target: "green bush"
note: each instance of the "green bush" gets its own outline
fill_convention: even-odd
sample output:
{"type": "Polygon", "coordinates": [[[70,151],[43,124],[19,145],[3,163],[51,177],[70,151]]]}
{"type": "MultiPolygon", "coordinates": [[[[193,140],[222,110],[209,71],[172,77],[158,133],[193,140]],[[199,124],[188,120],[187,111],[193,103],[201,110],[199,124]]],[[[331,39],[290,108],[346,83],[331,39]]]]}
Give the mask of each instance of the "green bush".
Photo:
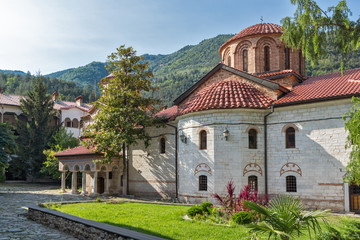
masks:
{"type": "Polygon", "coordinates": [[[206,213],[209,214],[210,212],[209,213],[209,208],[212,208],[213,206],[213,204],[209,202],[204,202],[199,205],[201,206],[199,206],[204,214],[206,213]]]}
{"type": "Polygon", "coordinates": [[[201,206],[195,205],[194,206],[189,209],[188,208],[187,215],[192,218],[197,215],[202,215],[203,213],[202,209],[199,207],[201,206]]]}
{"type": "Polygon", "coordinates": [[[237,213],[232,216],[231,220],[236,223],[239,224],[248,224],[252,222],[252,216],[249,212],[245,211],[241,211],[237,213]]]}

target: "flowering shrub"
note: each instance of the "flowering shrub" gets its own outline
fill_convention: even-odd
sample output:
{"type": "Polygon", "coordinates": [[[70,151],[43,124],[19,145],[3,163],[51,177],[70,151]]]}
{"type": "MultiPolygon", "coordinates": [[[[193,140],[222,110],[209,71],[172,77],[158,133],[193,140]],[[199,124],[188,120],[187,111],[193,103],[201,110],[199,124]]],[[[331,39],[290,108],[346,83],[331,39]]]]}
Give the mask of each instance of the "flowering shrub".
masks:
{"type": "Polygon", "coordinates": [[[235,213],[242,211],[251,211],[243,206],[243,201],[248,201],[256,203],[265,206],[268,202],[268,197],[269,196],[265,195],[264,199],[259,195],[257,191],[251,191],[250,189],[250,185],[246,185],[244,188],[240,190],[240,193],[237,198],[234,193],[235,192],[235,188],[234,184],[232,180],[230,180],[226,186],[227,190],[227,195],[225,196],[221,196],[218,194],[214,194],[213,196],[221,205],[226,213],[232,215],[235,213]]]}

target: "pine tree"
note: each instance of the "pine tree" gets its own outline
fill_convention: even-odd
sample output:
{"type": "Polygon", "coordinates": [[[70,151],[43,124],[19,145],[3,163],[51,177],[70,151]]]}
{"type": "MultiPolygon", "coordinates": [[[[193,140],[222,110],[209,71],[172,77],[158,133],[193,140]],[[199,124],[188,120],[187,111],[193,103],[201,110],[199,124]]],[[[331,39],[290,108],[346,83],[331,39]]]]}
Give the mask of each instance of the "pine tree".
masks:
{"type": "Polygon", "coordinates": [[[21,109],[28,118],[28,121],[17,120],[17,130],[19,134],[18,140],[17,142],[19,150],[19,158],[17,161],[20,168],[22,168],[28,176],[35,177],[41,177],[40,170],[46,158],[42,151],[49,148],[49,144],[51,143],[53,135],[55,134],[59,127],[59,126],[53,123],[56,116],[56,113],[53,108],[55,103],[51,100],[51,95],[46,94],[47,87],[44,85],[42,76],[38,76],[33,84],[33,89],[29,91],[25,97],[21,101],[21,109]]]}
{"type": "Polygon", "coordinates": [[[107,67],[112,76],[105,79],[101,87],[102,93],[100,99],[95,102],[95,106],[99,110],[93,121],[93,124],[89,126],[85,133],[91,140],[83,142],[87,147],[95,145],[98,152],[103,152],[105,161],[110,162],[115,158],[123,159],[123,177],[124,181],[123,194],[128,194],[127,185],[127,147],[139,141],[143,141],[148,147],[150,137],[145,129],[155,123],[152,116],[151,106],[158,101],[150,97],[144,97],[142,94],[143,91],[147,92],[152,90],[150,78],[153,76],[146,63],[142,63],[143,57],[136,56],[136,52],[132,47],[126,48],[123,46],[118,47],[116,52],[108,56],[107,67]]]}

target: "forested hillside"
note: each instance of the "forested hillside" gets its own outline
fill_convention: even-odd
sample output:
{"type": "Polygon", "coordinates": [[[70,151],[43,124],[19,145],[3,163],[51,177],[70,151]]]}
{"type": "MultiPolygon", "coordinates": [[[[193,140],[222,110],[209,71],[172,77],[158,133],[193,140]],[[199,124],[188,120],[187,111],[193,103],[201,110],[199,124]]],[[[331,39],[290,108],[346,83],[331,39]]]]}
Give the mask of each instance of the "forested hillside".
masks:
{"type": "MultiPolygon", "coordinates": [[[[77,86],[75,82],[72,82],[61,80],[54,78],[44,77],[44,82],[48,87],[48,93],[51,94],[55,91],[59,91],[59,99],[64,100],[75,101],[75,98],[80,95],[83,95],[84,99],[84,102],[89,102],[91,96],[91,100],[94,100],[94,92],[92,84],[85,87],[85,88],[77,86]]],[[[0,86],[5,94],[25,95],[32,86],[35,76],[30,75],[30,73],[23,75],[16,75],[13,73],[6,73],[0,72],[0,86]]]]}
{"type": "MultiPolygon", "coordinates": [[[[224,34],[213,38],[204,40],[197,45],[187,46],[173,53],[165,55],[153,55],[147,54],[143,55],[145,60],[149,62],[149,66],[155,76],[152,80],[154,86],[158,87],[157,91],[144,94],[151,95],[163,101],[163,104],[171,106],[174,99],[187,89],[221,61],[218,50],[221,45],[234,35],[228,34],[224,34]]],[[[93,101],[94,81],[98,82],[108,74],[102,62],[94,62],[77,68],[73,68],[46,75],[46,80],[49,85],[49,92],[57,90],[63,95],[63,98],[71,100],[78,95],[82,94],[86,100],[91,96],[93,101]],[[65,80],[70,82],[61,81],[60,79],[65,80]],[[49,79],[54,77],[59,79],[49,79]]],[[[339,71],[340,69],[340,56],[333,50],[331,42],[329,45],[328,54],[321,59],[313,67],[307,60],[307,72],[308,76],[319,75],[339,71]]],[[[0,78],[0,87],[3,87],[7,93],[24,94],[30,85],[27,79],[32,77],[20,71],[9,71],[13,74],[7,74],[1,73],[0,78]],[[5,75],[8,76],[4,81],[5,75]]],[[[360,67],[360,53],[357,52],[350,55],[345,62],[345,69],[360,67]]]]}
{"type": "Polygon", "coordinates": [[[7,74],[11,74],[12,73],[16,75],[25,75],[26,73],[22,71],[16,70],[0,70],[0,72],[7,74]]]}
{"type": "Polygon", "coordinates": [[[53,73],[46,75],[46,76],[50,77],[54,77],[67,81],[72,81],[76,83],[80,86],[84,87],[88,84],[94,86],[95,81],[98,82],[104,77],[109,74],[108,73],[104,66],[104,63],[100,62],[91,62],[91,63],[84,66],[69,69],[53,73]]]}

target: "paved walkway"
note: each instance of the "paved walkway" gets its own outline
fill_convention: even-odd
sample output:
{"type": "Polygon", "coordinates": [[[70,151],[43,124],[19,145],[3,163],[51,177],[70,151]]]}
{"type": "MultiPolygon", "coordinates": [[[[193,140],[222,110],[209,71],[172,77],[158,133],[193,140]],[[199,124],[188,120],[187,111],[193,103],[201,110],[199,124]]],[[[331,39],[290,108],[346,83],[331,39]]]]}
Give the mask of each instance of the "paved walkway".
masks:
{"type": "Polygon", "coordinates": [[[13,182],[7,182],[5,183],[0,183],[0,240],[11,239],[30,239],[43,240],[63,239],[69,240],[74,238],[57,230],[46,227],[40,224],[38,224],[26,218],[27,209],[25,207],[32,204],[36,204],[44,202],[56,202],[65,201],[86,200],[90,198],[77,195],[60,194],[60,187],[54,186],[36,184],[32,184],[13,182]]]}

